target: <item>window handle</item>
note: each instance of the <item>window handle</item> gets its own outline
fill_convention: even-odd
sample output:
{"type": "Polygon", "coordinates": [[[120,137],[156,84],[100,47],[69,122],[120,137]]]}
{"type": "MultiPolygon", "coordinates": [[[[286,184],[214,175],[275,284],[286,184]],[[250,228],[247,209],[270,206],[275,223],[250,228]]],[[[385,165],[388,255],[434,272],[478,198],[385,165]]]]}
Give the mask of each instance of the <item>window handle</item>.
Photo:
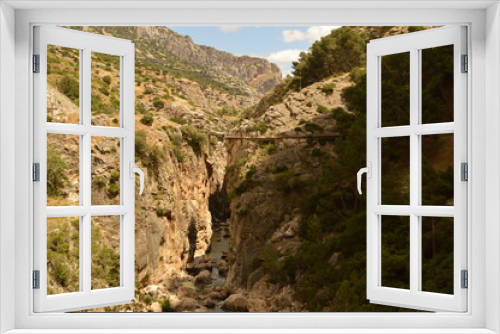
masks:
{"type": "Polygon", "coordinates": [[[362,175],[363,173],[367,173],[367,178],[371,178],[371,162],[368,162],[367,164],[368,166],[364,168],[361,168],[357,173],[357,187],[359,194],[362,194],[361,185],[361,181],[362,175]]]}
{"type": "Polygon", "coordinates": [[[139,174],[140,178],[140,190],[139,194],[142,195],[144,188],[144,172],[139,168],[135,168],[134,166],[134,162],[130,162],[129,165],[129,175],[131,179],[134,179],[135,175],[134,175],[135,173],[139,174]]]}

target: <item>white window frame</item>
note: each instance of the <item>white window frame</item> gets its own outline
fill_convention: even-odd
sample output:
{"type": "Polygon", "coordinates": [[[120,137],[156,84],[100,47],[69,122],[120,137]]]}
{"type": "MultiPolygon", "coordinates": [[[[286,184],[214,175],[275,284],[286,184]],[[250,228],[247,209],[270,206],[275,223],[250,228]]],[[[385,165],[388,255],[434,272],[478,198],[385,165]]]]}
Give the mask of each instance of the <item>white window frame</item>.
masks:
{"type": "Polygon", "coordinates": [[[2,332],[13,329],[12,333],[57,333],[76,333],[75,328],[86,329],[85,333],[144,333],[147,328],[156,333],[215,333],[250,332],[246,328],[253,328],[253,332],[280,333],[301,333],[305,332],[326,333],[344,332],[357,333],[491,333],[500,331],[500,265],[499,258],[500,230],[498,224],[500,217],[500,152],[499,117],[500,97],[500,13],[497,1],[429,2],[408,1],[402,2],[364,1],[282,1],[223,3],[215,1],[197,2],[118,2],[109,1],[95,2],[27,2],[7,1],[0,4],[0,65],[3,73],[0,79],[1,108],[0,137],[0,204],[1,211],[0,250],[0,319],[2,332]],[[30,70],[32,37],[32,27],[37,24],[85,25],[281,25],[418,25],[463,24],[469,26],[470,56],[468,131],[471,135],[468,145],[471,156],[468,211],[470,244],[468,244],[469,264],[468,313],[421,313],[383,314],[364,313],[336,314],[309,313],[305,314],[99,314],[33,314],[32,302],[30,250],[32,243],[31,183],[30,178],[32,147],[32,106],[27,97],[32,95],[30,70]],[[7,197],[12,196],[12,189],[6,189],[4,185],[15,186],[15,211],[10,210],[7,197]],[[15,146],[8,136],[12,131],[5,130],[5,121],[15,125],[15,146]],[[12,84],[14,76],[11,66],[15,66],[15,100],[12,84]],[[9,5],[31,9],[13,10],[9,5]],[[11,175],[15,168],[15,183],[10,181],[11,175]],[[122,9],[126,7],[150,9],[122,9]]]}
{"type": "Polygon", "coordinates": [[[367,160],[371,175],[367,182],[367,297],[372,303],[428,310],[464,312],[467,308],[467,290],[461,287],[461,270],[467,270],[467,223],[467,182],[461,181],[461,163],[467,163],[467,138],[466,133],[467,97],[467,73],[461,73],[461,56],[467,54],[466,28],[462,26],[451,26],[374,40],[367,45],[367,160]],[[422,95],[421,65],[422,49],[453,45],[454,93],[454,122],[422,124],[422,95]],[[422,272],[421,217],[453,217],[453,263],[453,294],[447,294],[422,291],[422,272]],[[421,135],[449,134],[453,134],[454,150],[453,166],[454,206],[436,206],[422,205],[422,182],[421,135]],[[409,52],[410,91],[409,98],[409,125],[383,127],[381,94],[382,56],[409,52]],[[399,289],[382,285],[382,260],[381,256],[383,216],[408,216],[409,224],[409,289],[399,289]],[[392,137],[409,138],[409,150],[408,154],[410,191],[408,205],[387,205],[381,202],[382,188],[382,139],[392,137]]]}
{"type": "Polygon", "coordinates": [[[33,75],[34,85],[34,161],[40,164],[40,180],[33,185],[34,215],[33,223],[34,237],[34,270],[39,270],[39,289],[34,289],[34,312],[71,311],[111,305],[130,303],[134,299],[135,287],[135,264],[134,260],[135,234],[135,197],[133,173],[135,144],[134,75],[135,68],[134,46],[131,41],[62,28],[43,26],[35,26],[34,31],[34,52],[40,57],[39,72],[33,75]],[[60,46],[79,50],[80,82],[79,124],[52,123],[47,122],[47,45],[60,46]],[[47,217],[79,217],[80,222],[79,235],[79,290],[71,293],[47,295],[47,217]],[[71,206],[47,206],[47,136],[49,134],[79,135],[79,180],[80,184],[79,205],[71,206]],[[92,55],[93,51],[119,57],[120,67],[120,127],[95,126],[91,125],[91,105],[92,55]],[[108,288],[91,290],[91,267],[92,263],[91,242],[92,216],[118,216],[120,221],[119,250],[120,286],[108,288]],[[119,140],[120,205],[92,205],[91,182],[91,149],[93,136],[110,137],[119,140]]]}

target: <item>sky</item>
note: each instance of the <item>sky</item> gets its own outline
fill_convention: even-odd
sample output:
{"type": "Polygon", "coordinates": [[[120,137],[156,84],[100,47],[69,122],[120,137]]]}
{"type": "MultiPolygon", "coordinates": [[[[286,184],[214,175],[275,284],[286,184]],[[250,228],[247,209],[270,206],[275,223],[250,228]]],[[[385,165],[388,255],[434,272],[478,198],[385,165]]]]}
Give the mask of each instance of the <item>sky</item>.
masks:
{"type": "Polygon", "coordinates": [[[326,35],[333,29],[340,28],[337,26],[169,26],[169,28],[183,35],[188,35],[198,44],[211,46],[221,50],[229,52],[236,55],[247,55],[265,58],[279,66],[284,76],[291,73],[292,69],[292,62],[298,59],[300,52],[307,51],[313,42],[326,35]]]}

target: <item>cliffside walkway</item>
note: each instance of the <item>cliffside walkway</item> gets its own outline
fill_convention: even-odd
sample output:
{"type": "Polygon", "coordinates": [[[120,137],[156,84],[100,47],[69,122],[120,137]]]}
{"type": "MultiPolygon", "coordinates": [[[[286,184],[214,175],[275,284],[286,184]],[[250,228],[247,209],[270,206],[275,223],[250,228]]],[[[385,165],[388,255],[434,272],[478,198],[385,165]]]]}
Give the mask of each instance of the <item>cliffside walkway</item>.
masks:
{"type": "Polygon", "coordinates": [[[271,136],[254,136],[246,134],[240,133],[242,134],[229,134],[218,132],[211,132],[210,135],[216,136],[219,141],[234,141],[238,140],[242,141],[244,140],[261,142],[259,141],[272,141],[295,140],[321,140],[334,140],[339,136],[335,133],[321,134],[317,134],[305,135],[307,134],[299,135],[289,135],[281,136],[277,135],[271,136]]]}

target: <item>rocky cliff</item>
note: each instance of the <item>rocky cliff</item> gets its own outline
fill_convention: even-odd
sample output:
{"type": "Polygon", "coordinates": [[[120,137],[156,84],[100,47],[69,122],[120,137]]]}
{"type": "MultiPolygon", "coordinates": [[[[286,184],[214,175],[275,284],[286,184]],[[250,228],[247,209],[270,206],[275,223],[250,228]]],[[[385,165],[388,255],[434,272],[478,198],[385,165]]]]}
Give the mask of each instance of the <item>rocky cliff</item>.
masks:
{"type": "Polygon", "coordinates": [[[341,97],[343,90],[353,84],[347,74],[318,82],[297,92],[288,92],[280,103],[269,106],[262,115],[255,119],[246,120],[235,130],[235,134],[250,137],[246,139],[234,139],[228,145],[229,158],[228,163],[229,190],[232,199],[230,224],[232,241],[229,257],[231,264],[226,283],[247,298],[249,311],[304,311],[306,306],[299,302],[295,295],[295,281],[278,276],[279,268],[287,265],[288,258],[297,254],[302,242],[299,236],[299,226],[304,195],[313,192],[323,171],[322,162],[327,155],[335,159],[335,128],[336,122],[330,110],[339,107],[345,107],[341,97]],[[280,138],[260,141],[251,137],[280,138]],[[255,127],[255,124],[266,124],[264,128],[255,127]]]}

